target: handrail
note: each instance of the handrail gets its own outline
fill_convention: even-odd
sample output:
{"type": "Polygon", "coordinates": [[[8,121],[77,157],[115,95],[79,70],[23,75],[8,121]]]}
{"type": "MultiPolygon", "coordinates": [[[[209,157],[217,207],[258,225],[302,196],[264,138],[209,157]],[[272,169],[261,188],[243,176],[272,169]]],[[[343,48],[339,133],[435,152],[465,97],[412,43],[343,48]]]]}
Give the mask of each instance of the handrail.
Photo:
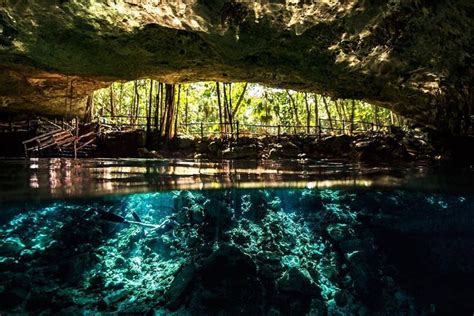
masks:
{"type": "MultiPolygon", "coordinates": [[[[362,132],[380,133],[390,129],[392,126],[366,121],[351,121],[336,119],[331,119],[320,118],[317,125],[313,124],[307,125],[300,124],[290,125],[280,124],[278,125],[241,123],[237,121],[232,123],[226,122],[195,122],[179,123],[180,128],[178,131],[185,134],[205,136],[218,134],[235,136],[244,135],[298,134],[315,135],[320,137],[323,132],[334,132],[344,134],[352,134],[362,132]],[[229,132],[227,127],[231,127],[229,132]],[[212,130],[208,129],[213,126],[212,130]],[[266,129],[263,131],[258,129],[266,129]]],[[[101,116],[99,121],[117,128],[123,127],[136,128],[146,128],[149,126],[153,129],[157,128],[153,124],[149,125],[145,122],[140,122],[140,119],[146,119],[146,116],[134,117],[131,121],[126,123],[116,122],[104,122],[106,118],[133,118],[129,116],[120,115],[118,116],[101,116]]]]}

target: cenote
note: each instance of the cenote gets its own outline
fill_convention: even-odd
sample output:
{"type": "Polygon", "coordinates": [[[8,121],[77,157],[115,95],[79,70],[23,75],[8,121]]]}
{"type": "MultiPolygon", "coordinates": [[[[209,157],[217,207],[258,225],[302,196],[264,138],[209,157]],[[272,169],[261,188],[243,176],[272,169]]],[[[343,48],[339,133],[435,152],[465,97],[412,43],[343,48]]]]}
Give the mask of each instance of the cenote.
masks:
{"type": "Polygon", "coordinates": [[[54,0],[0,1],[0,315],[266,315],[376,316],[407,315],[474,315],[474,43],[474,0],[374,0],[276,1],[202,0],[172,1],[150,0],[54,0]]]}
{"type": "Polygon", "coordinates": [[[126,313],[168,315],[425,315],[469,312],[472,308],[473,227],[474,196],[471,185],[472,169],[447,169],[423,165],[410,165],[397,168],[314,162],[297,163],[293,161],[261,164],[245,161],[216,163],[197,161],[103,160],[33,159],[29,161],[8,160],[1,163],[2,170],[13,172],[11,177],[2,176],[3,190],[0,216],[1,252],[1,309],[11,314],[95,314],[126,313]]]}

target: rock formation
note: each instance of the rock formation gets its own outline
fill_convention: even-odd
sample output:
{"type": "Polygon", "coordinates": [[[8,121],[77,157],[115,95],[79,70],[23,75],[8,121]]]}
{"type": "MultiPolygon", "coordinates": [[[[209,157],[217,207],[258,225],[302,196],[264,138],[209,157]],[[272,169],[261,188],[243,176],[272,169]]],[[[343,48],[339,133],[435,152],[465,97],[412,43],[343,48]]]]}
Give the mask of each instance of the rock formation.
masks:
{"type": "Polygon", "coordinates": [[[423,125],[454,133],[461,133],[469,123],[468,118],[473,109],[473,25],[474,5],[471,0],[402,0],[380,1],[375,0],[281,1],[192,0],[172,2],[157,0],[80,0],[16,1],[0,0],[0,111],[29,111],[47,114],[76,115],[84,110],[87,94],[114,81],[151,77],[166,82],[212,80],[257,82],[272,86],[323,93],[334,97],[362,99],[388,108],[423,125]]]}

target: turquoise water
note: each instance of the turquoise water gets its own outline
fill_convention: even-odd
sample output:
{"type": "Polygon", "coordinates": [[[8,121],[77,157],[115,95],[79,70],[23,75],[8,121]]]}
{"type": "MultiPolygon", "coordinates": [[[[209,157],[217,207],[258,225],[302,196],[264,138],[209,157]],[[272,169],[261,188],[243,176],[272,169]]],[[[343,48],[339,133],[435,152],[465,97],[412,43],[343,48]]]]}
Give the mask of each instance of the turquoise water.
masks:
{"type": "MultiPolygon", "coordinates": [[[[265,183],[254,181],[255,189],[229,188],[194,190],[181,189],[158,191],[147,188],[149,192],[115,195],[104,193],[55,197],[42,191],[27,190],[29,198],[5,198],[0,210],[0,314],[38,314],[89,315],[123,313],[170,315],[420,315],[470,314],[474,309],[474,277],[474,194],[469,190],[423,190],[398,186],[369,186],[366,181],[384,182],[388,175],[378,169],[378,177],[359,177],[360,184],[334,186],[341,178],[333,173],[321,179],[309,174],[306,184],[293,179],[297,187],[265,188],[265,183]]],[[[92,180],[83,178],[82,184],[92,180]]]]}

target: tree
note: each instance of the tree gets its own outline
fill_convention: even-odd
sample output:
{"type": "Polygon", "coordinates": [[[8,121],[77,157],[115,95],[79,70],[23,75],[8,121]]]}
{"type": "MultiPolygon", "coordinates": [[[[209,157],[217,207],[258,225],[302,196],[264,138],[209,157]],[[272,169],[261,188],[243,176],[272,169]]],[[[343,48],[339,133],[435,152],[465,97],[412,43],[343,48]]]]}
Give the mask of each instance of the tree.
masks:
{"type": "Polygon", "coordinates": [[[330,113],[328,104],[325,96],[322,96],[322,98],[325,108],[331,130],[333,130],[333,127],[331,115],[330,113]]]}
{"type": "Polygon", "coordinates": [[[308,135],[310,133],[310,129],[311,113],[310,107],[308,99],[308,96],[306,92],[304,94],[305,105],[306,107],[306,114],[307,120],[306,118],[307,131],[308,135]]]}

